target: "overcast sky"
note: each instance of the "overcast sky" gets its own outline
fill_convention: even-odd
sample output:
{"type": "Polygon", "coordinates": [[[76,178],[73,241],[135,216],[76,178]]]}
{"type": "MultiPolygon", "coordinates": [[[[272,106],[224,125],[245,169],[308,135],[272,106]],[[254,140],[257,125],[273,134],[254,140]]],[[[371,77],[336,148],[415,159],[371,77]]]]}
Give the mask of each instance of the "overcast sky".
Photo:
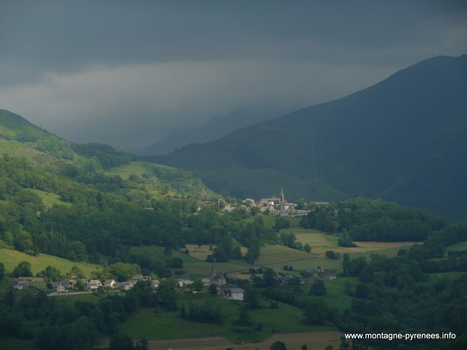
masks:
{"type": "Polygon", "coordinates": [[[342,97],[378,82],[399,70],[430,57],[441,55],[456,56],[467,53],[467,1],[395,0],[341,1],[256,0],[124,1],[110,0],[48,1],[0,0],[0,107],[21,115],[31,122],[74,142],[96,142],[107,143],[119,149],[134,150],[148,146],[174,128],[199,124],[215,116],[224,115],[238,107],[272,110],[277,109],[290,111],[342,97]]]}

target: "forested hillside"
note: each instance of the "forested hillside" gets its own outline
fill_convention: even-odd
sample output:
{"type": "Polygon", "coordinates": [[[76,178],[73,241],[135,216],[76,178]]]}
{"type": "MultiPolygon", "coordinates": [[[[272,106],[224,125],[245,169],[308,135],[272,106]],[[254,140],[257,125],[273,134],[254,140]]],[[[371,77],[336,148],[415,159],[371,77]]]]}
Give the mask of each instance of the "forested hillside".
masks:
{"type": "MultiPolygon", "coordinates": [[[[45,253],[77,261],[87,260],[96,263],[119,262],[137,262],[148,268],[152,262],[141,263],[136,257],[130,258],[127,252],[129,246],[156,245],[172,249],[183,249],[186,243],[195,244],[219,244],[213,255],[213,261],[226,261],[230,258],[242,259],[239,244],[250,248],[245,258],[252,262],[257,259],[261,240],[275,241],[277,233],[258,222],[244,223],[238,220],[251,215],[243,210],[238,210],[228,214],[220,213],[220,206],[208,206],[198,211],[201,200],[220,198],[209,190],[192,173],[163,166],[133,162],[136,156],[122,152],[118,152],[108,145],[92,144],[78,145],[59,138],[31,124],[22,118],[6,111],[1,111],[0,122],[3,138],[0,143],[3,154],[0,160],[0,248],[14,249],[33,255],[45,253]]],[[[158,266],[153,265],[153,270],[158,270],[158,266]]]]}

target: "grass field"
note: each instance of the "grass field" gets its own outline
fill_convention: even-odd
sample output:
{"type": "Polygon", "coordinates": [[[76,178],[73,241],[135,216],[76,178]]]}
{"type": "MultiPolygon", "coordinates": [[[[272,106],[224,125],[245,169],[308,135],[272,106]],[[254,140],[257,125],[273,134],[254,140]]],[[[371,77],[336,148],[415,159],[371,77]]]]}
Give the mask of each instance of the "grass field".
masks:
{"type": "Polygon", "coordinates": [[[467,241],[463,241],[450,246],[446,247],[445,251],[447,252],[452,251],[460,251],[467,250],[467,241]]]}
{"type": "Polygon", "coordinates": [[[24,350],[33,349],[37,349],[34,345],[34,341],[32,340],[28,340],[15,338],[7,337],[0,337],[0,349],[3,350],[17,350],[19,349],[24,350]]]}
{"type": "Polygon", "coordinates": [[[31,268],[33,273],[37,273],[49,266],[53,266],[60,270],[62,274],[69,272],[73,266],[78,266],[83,271],[86,276],[90,276],[92,271],[102,268],[103,267],[99,265],[81,262],[77,262],[41,253],[40,255],[36,257],[14,250],[4,249],[0,249],[0,262],[5,264],[6,273],[11,273],[16,266],[22,261],[27,261],[31,263],[31,268]]]}
{"type": "Polygon", "coordinates": [[[236,319],[241,303],[211,296],[207,294],[197,294],[183,299],[178,303],[188,305],[188,303],[201,304],[208,301],[220,304],[226,319],[222,325],[217,325],[181,320],[178,312],[164,312],[156,313],[150,308],[141,309],[136,316],[132,317],[122,325],[121,331],[128,334],[134,339],[139,339],[143,337],[150,339],[168,339],[214,337],[223,337],[232,342],[256,342],[263,341],[272,335],[272,328],[282,333],[321,331],[335,330],[335,327],[325,326],[312,326],[305,323],[302,318],[302,310],[286,304],[279,303],[279,309],[272,309],[266,308],[248,311],[254,321],[263,323],[263,329],[249,334],[241,334],[232,332],[232,320],[236,319]]]}
{"type": "Polygon", "coordinates": [[[143,175],[146,171],[144,167],[141,166],[142,162],[132,162],[123,166],[112,168],[108,171],[111,173],[116,175],[120,175],[123,179],[128,179],[128,177],[132,174],[139,175],[139,176],[143,175]]]}
{"type": "MultiPolygon", "coordinates": [[[[260,258],[255,262],[255,266],[271,267],[278,272],[290,273],[282,269],[284,265],[293,267],[293,271],[302,271],[307,269],[320,267],[330,272],[342,273],[342,258],[338,260],[332,260],[325,257],[325,252],[330,249],[338,253],[350,253],[352,258],[363,256],[369,258],[372,254],[376,253],[390,257],[395,256],[401,247],[407,247],[420,242],[355,242],[358,246],[351,249],[337,246],[337,236],[324,234],[315,230],[303,229],[298,226],[280,231],[287,233],[293,233],[303,245],[307,243],[313,248],[310,254],[302,251],[279,245],[266,245],[261,247],[260,258]]],[[[196,277],[208,276],[214,264],[205,262],[208,255],[212,254],[209,245],[196,245],[192,244],[185,247],[190,251],[189,255],[174,251],[172,256],[181,258],[184,262],[184,270],[196,277]]],[[[217,272],[231,274],[248,271],[251,266],[244,260],[231,260],[227,263],[215,263],[214,266],[217,272]]],[[[141,254],[159,260],[164,261],[164,248],[155,246],[131,247],[130,252],[141,254]]],[[[246,253],[247,249],[242,247],[242,254],[246,253]]]]}
{"type": "Polygon", "coordinates": [[[27,189],[30,191],[34,193],[39,196],[42,200],[44,205],[49,208],[56,204],[59,205],[71,206],[72,204],[71,203],[60,200],[60,196],[57,195],[53,193],[50,193],[39,190],[33,189],[27,189]]]}

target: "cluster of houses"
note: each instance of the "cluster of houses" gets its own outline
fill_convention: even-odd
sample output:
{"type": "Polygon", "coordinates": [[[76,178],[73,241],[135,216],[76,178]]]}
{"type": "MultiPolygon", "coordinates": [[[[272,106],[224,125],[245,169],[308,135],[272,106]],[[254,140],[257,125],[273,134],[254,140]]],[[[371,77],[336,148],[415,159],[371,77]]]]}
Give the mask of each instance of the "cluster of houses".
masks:
{"type": "MultiPolygon", "coordinates": [[[[107,290],[128,290],[134,287],[138,281],[149,281],[154,290],[158,288],[160,284],[159,280],[149,278],[151,277],[140,275],[134,275],[130,281],[119,283],[113,279],[109,279],[103,282],[97,279],[80,279],[83,283],[88,291],[96,291],[100,286],[107,290]]],[[[229,288],[223,291],[222,292],[221,287],[226,285],[226,280],[223,274],[218,274],[213,267],[209,276],[202,279],[203,285],[206,286],[213,284],[217,287],[218,295],[231,300],[243,300],[244,290],[240,288],[229,288]]],[[[75,288],[78,280],[69,279],[49,284],[49,289],[57,293],[64,293],[75,288]]],[[[29,287],[29,284],[33,282],[45,282],[45,279],[41,277],[20,277],[9,280],[11,282],[15,282],[14,289],[17,290],[21,290],[29,287]]],[[[188,287],[194,283],[194,281],[187,278],[180,278],[176,280],[179,288],[188,287]]]]}
{"type": "MultiPolygon", "coordinates": [[[[334,280],[337,279],[337,275],[332,273],[326,273],[323,269],[319,268],[315,268],[317,269],[309,269],[305,271],[305,274],[316,279],[330,280],[334,280]]],[[[302,275],[296,274],[286,274],[288,275],[284,275],[276,276],[275,278],[277,282],[277,284],[282,285],[288,285],[290,280],[293,279],[299,279],[301,283],[305,283],[305,282],[302,275]]]]}
{"type": "MultiPolygon", "coordinates": [[[[152,286],[156,289],[159,285],[159,280],[151,280],[149,277],[140,275],[134,275],[130,281],[119,283],[113,279],[109,279],[103,282],[97,279],[81,279],[86,289],[90,291],[94,291],[101,287],[111,290],[111,289],[120,290],[129,290],[140,280],[149,280],[152,286]]],[[[75,288],[78,280],[70,279],[51,283],[50,284],[48,289],[58,293],[63,293],[75,288]]],[[[8,281],[16,283],[12,287],[18,291],[29,287],[32,282],[45,282],[45,279],[41,277],[19,277],[17,278],[12,278],[8,281]]]]}
{"type": "MultiPolygon", "coordinates": [[[[286,201],[284,193],[282,188],[278,197],[265,198],[258,201],[250,198],[245,199],[243,207],[245,207],[248,211],[255,207],[259,209],[259,213],[256,215],[266,215],[286,217],[293,217],[306,215],[312,210],[297,209],[297,204],[286,201]]],[[[235,210],[236,206],[226,203],[220,198],[217,203],[220,207],[221,205],[225,211],[230,211],[235,210]]],[[[202,202],[199,210],[203,206],[208,205],[214,203],[208,202],[202,202]]],[[[324,205],[329,204],[326,202],[313,202],[319,205],[324,205]]]]}

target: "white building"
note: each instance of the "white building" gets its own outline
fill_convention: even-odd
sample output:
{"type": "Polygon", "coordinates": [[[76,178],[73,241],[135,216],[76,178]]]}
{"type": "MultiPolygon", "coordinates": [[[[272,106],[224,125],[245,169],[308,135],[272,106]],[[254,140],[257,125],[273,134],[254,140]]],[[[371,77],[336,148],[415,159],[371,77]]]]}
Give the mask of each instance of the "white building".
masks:
{"type": "Polygon", "coordinates": [[[244,295],[244,290],[240,288],[229,288],[225,291],[226,297],[227,299],[232,300],[238,300],[243,301],[244,295]]]}

